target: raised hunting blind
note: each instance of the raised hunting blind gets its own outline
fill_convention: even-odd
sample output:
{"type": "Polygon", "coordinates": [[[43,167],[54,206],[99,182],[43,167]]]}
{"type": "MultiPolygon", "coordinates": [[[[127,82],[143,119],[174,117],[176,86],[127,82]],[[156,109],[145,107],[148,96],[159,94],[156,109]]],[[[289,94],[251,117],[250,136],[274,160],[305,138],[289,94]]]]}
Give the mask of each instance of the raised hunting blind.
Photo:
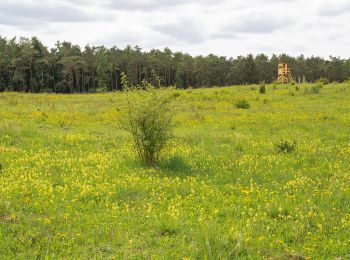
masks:
{"type": "Polygon", "coordinates": [[[277,83],[283,83],[281,84],[287,83],[291,83],[293,80],[292,75],[287,63],[281,63],[279,64],[278,65],[278,76],[277,83]]]}

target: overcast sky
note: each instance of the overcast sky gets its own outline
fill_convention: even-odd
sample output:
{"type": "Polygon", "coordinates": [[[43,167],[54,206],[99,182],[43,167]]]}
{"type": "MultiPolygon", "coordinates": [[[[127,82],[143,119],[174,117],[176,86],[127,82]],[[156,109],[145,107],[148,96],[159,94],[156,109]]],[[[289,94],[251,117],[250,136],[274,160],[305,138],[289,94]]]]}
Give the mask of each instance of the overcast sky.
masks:
{"type": "Polygon", "coordinates": [[[87,44],[96,45],[116,46],[122,48],[128,44],[137,45],[145,50],[168,47],[173,50],[180,50],[195,55],[212,53],[232,57],[239,55],[263,53],[272,54],[286,53],[292,55],[304,54],[308,56],[313,55],[326,57],[330,55],[339,56],[346,58],[350,57],[350,0],[173,0],[169,1],[151,0],[0,0],[0,35],[4,37],[22,36],[26,37],[37,36],[46,45],[50,47],[58,40],[65,40],[83,46],[87,44]]]}

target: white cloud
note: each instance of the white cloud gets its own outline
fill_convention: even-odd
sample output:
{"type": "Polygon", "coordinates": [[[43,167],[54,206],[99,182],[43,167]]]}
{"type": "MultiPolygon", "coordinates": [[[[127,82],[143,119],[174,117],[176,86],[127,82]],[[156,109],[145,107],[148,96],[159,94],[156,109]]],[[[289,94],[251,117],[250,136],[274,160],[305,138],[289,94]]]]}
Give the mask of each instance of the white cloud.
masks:
{"type": "Polygon", "coordinates": [[[350,23],[350,6],[346,0],[188,0],[175,0],[171,1],[159,0],[48,0],[44,1],[34,0],[0,0],[0,35],[7,37],[20,36],[37,36],[47,45],[52,46],[58,40],[65,40],[82,45],[93,44],[123,47],[128,44],[137,45],[146,49],[168,47],[176,51],[181,50],[195,55],[213,53],[220,55],[233,56],[250,53],[287,53],[293,55],[318,55],[326,57],[330,55],[348,57],[348,45],[350,41],[350,37],[345,33],[350,23]]]}

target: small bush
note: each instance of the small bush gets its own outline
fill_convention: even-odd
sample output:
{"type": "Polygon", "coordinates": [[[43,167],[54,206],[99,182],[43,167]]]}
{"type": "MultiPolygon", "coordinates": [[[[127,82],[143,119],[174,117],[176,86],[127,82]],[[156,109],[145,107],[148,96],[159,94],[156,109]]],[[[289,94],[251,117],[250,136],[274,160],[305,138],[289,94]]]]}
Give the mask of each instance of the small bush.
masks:
{"type": "Polygon", "coordinates": [[[323,87],[323,85],[319,84],[315,85],[311,87],[311,92],[314,94],[319,94],[321,90],[323,87]]]}
{"type": "Polygon", "coordinates": [[[296,141],[285,140],[281,140],[279,143],[275,144],[275,148],[278,153],[289,153],[293,152],[296,148],[297,144],[296,141]]]}
{"type": "Polygon", "coordinates": [[[292,81],[291,84],[293,86],[297,83],[294,81],[292,81]]]}
{"type": "Polygon", "coordinates": [[[266,92],[266,87],[265,82],[263,82],[260,84],[259,93],[261,94],[265,94],[266,92]]]}
{"type": "Polygon", "coordinates": [[[297,85],[295,88],[296,91],[299,91],[300,89],[299,85],[298,87],[297,85]]]}
{"type": "Polygon", "coordinates": [[[341,88],[336,88],[335,92],[337,93],[344,92],[346,91],[346,87],[339,87],[341,88]]]}
{"type": "Polygon", "coordinates": [[[323,77],[317,80],[316,81],[315,83],[318,84],[325,85],[329,84],[329,80],[326,78],[323,77]]]}
{"type": "Polygon", "coordinates": [[[249,109],[250,107],[250,105],[247,100],[241,99],[243,100],[238,100],[235,105],[237,109],[249,109]]]}
{"type": "Polygon", "coordinates": [[[157,89],[150,84],[143,83],[141,87],[130,86],[125,75],[123,75],[122,80],[125,87],[125,93],[127,101],[127,110],[123,117],[119,121],[118,128],[125,130],[131,134],[133,138],[135,148],[140,158],[148,165],[153,165],[157,163],[161,153],[172,136],[173,122],[172,101],[178,96],[174,88],[167,88],[157,89]]]}
{"type": "Polygon", "coordinates": [[[305,87],[304,92],[304,94],[318,94],[320,93],[322,88],[323,88],[323,85],[319,84],[317,84],[315,85],[310,88],[305,87]]]}
{"type": "Polygon", "coordinates": [[[96,93],[107,93],[108,92],[106,87],[98,87],[100,88],[96,88],[96,93]]]}

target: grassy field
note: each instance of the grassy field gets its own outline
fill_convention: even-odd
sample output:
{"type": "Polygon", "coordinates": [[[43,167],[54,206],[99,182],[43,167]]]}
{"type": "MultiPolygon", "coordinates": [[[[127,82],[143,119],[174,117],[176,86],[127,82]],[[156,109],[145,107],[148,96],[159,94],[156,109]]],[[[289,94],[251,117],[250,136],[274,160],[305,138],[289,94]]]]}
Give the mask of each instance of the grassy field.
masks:
{"type": "Polygon", "coordinates": [[[0,93],[0,258],[106,258],[219,259],[228,258],[321,259],[350,258],[350,86],[343,84],[330,84],[315,92],[311,85],[267,87],[267,94],[261,95],[257,86],[245,86],[181,91],[177,103],[175,137],[157,168],[149,168],[141,164],[135,156],[130,137],[115,127],[114,122],[123,112],[125,101],[122,94],[65,95],[0,93]],[[296,149],[290,153],[279,153],[275,146],[282,140],[296,141],[296,149]],[[251,109],[237,109],[234,104],[241,99],[247,99],[251,109]]]}

